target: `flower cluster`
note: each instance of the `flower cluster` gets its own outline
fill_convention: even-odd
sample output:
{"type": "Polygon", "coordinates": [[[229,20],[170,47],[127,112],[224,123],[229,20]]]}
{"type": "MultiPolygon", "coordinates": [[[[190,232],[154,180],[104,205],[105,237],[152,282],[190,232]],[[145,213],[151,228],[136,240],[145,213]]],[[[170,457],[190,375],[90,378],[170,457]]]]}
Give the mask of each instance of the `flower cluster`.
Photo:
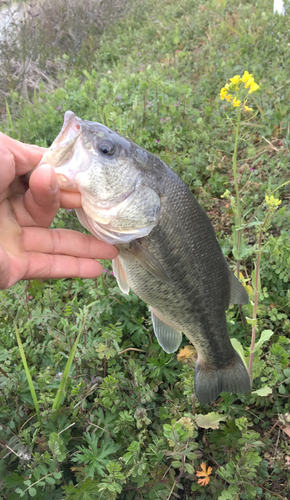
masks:
{"type": "Polygon", "coordinates": [[[272,194],[270,197],[266,195],[265,198],[266,203],[269,208],[273,210],[274,210],[281,204],[281,200],[274,198],[274,197],[272,194]]]}
{"type": "Polygon", "coordinates": [[[230,78],[230,82],[225,85],[220,92],[220,96],[222,100],[226,100],[227,102],[231,102],[234,107],[240,107],[242,102],[245,111],[252,111],[253,109],[247,106],[246,103],[247,94],[251,94],[252,93],[259,89],[259,85],[255,82],[253,76],[247,71],[245,71],[242,77],[240,75],[236,75],[232,78],[230,78]],[[249,89],[245,96],[241,94],[245,94],[244,90],[240,90],[240,85],[244,83],[244,88],[245,90],[249,89]]]}

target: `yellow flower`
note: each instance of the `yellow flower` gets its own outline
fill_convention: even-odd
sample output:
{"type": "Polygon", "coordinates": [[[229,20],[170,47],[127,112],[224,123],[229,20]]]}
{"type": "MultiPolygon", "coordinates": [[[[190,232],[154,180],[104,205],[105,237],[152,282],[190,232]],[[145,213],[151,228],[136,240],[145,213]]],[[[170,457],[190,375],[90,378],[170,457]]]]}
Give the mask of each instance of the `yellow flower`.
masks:
{"type": "Polygon", "coordinates": [[[250,87],[249,94],[250,94],[260,88],[259,85],[258,85],[254,82],[253,82],[250,87]]]}
{"type": "Polygon", "coordinates": [[[231,94],[226,95],[225,97],[227,101],[227,102],[231,102],[230,101],[233,97],[233,95],[231,94]]]}
{"type": "Polygon", "coordinates": [[[265,200],[269,208],[275,209],[277,207],[281,204],[281,200],[274,198],[274,197],[272,194],[269,198],[266,194],[265,199],[265,200]]]}
{"type": "Polygon", "coordinates": [[[244,105],[244,110],[246,111],[250,111],[248,112],[253,111],[253,108],[251,108],[246,105],[244,105]]]}
{"type": "Polygon", "coordinates": [[[236,84],[240,83],[241,79],[240,75],[235,75],[234,77],[229,80],[235,85],[238,85],[236,84]]]}
{"type": "Polygon", "coordinates": [[[209,475],[210,475],[212,471],[212,467],[208,467],[208,470],[204,461],[200,466],[202,470],[203,471],[197,471],[196,474],[197,477],[201,477],[204,476],[204,478],[197,481],[197,483],[202,485],[203,486],[207,485],[208,484],[210,480],[209,475]]]}
{"type": "Polygon", "coordinates": [[[235,97],[232,102],[233,106],[235,107],[239,107],[241,102],[241,101],[236,99],[236,97],[235,97]]]}
{"type": "Polygon", "coordinates": [[[227,89],[226,91],[225,87],[223,87],[220,92],[220,96],[223,101],[226,97],[227,95],[227,89]]]}
{"type": "Polygon", "coordinates": [[[252,77],[252,74],[249,74],[248,71],[245,71],[243,76],[242,78],[242,82],[245,83],[252,77]]]}
{"type": "Polygon", "coordinates": [[[246,89],[252,85],[254,82],[255,84],[254,80],[255,79],[251,76],[247,81],[245,84],[245,89],[246,89]]]}
{"type": "Polygon", "coordinates": [[[187,359],[191,358],[195,353],[195,349],[190,345],[188,345],[184,347],[186,348],[181,349],[177,355],[177,360],[182,362],[186,362],[187,359]]]}

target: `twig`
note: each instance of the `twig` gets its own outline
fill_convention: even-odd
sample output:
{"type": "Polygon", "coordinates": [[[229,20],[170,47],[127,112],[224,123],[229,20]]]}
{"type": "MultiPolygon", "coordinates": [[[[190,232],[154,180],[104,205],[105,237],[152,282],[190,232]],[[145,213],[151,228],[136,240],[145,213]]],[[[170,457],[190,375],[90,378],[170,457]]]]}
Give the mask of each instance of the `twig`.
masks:
{"type": "Polygon", "coordinates": [[[144,353],[147,351],[135,348],[128,348],[124,350],[119,352],[118,355],[119,355],[127,351],[131,350],[135,351],[144,352],[144,353]]]}
{"type": "Polygon", "coordinates": [[[261,484],[261,488],[266,491],[270,493],[278,498],[282,500],[287,500],[287,498],[283,496],[268,489],[262,485],[261,484]]]}
{"type": "Polygon", "coordinates": [[[270,145],[271,149],[272,149],[278,152],[280,150],[275,147],[275,145],[274,147],[272,143],[263,136],[262,135],[262,139],[263,139],[270,145]]]}
{"type": "Polygon", "coordinates": [[[262,441],[268,437],[272,432],[277,425],[278,425],[279,421],[280,420],[277,420],[270,430],[269,430],[261,440],[262,441]]]}

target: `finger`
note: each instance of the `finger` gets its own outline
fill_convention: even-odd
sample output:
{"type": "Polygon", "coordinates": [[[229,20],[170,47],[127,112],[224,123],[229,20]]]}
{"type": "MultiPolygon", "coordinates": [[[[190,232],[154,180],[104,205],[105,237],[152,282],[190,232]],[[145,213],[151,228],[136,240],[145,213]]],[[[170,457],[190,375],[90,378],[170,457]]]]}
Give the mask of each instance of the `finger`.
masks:
{"type": "Polygon", "coordinates": [[[118,253],[117,248],[104,242],[97,240],[94,236],[82,234],[82,233],[66,229],[51,229],[31,227],[27,227],[23,229],[22,238],[24,249],[28,252],[37,252],[51,254],[60,254],[78,257],[82,257],[94,259],[113,259],[117,257],[118,253]]]}
{"type": "Polygon", "coordinates": [[[34,221],[35,225],[46,227],[50,225],[60,206],[60,195],[55,173],[52,167],[48,165],[44,165],[37,168],[31,175],[29,184],[30,188],[25,194],[24,201],[25,207],[34,221]]]}
{"type": "Polygon", "coordinates": [[[61,190],[60,191],[60,204],[61,208],[69,209],[74,208],[81,208],[81,194],[77,192],[69,192],[61,190]]]}
{"type": "Polygon", "coordinates": [[[28,268],[23,278],[26,279],[58,279],[75,277],[86,278],[94,278],[101,275],[103,269],[101,265],[98,261],[92,259],[72,257],[61,255],[52,255],[32,252],[28,254],[28,268]]]}
{"type": "Polygon", "coordinates": [[[24,174],[29,171],[37,165],[40,161],[46,149],[38,146],[26,144],[11,138],[0,132],[0,143],[3,148],[7,148],[14,158],[15,170],[16,175],[20,175],[24,174]]]}
{"type": "MultiPolygon", "coordinates": [[[[1,191],[2,194],[6,190],[13,180],[15,176],[15,164],[13,155],[5,146],[1,140],[1,134],[0,137],[0,159],[1,191]]],[[[2,200],[0,196],[0,203],[2,200]]]]}
{"type": "Polygon", "coordinates": [[[9,282],[10,270],[10,264],[8,256],[1,244],[0,247],[0,289],[4,289],[7,288],[9,282]]]}

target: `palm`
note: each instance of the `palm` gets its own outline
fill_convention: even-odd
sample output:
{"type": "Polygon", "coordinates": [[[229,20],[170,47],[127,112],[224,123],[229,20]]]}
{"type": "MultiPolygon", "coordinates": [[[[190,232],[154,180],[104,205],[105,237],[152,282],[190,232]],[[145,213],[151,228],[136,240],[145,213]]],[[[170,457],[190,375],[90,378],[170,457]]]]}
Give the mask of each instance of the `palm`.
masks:
{"type": "Polygon", "coordinates": [[[100,275],[103,267],[93,259],[100,258],[115,258],[118,252],[114,247],[98,241],[93,237],[65,229],[54,230],[48,229],[60,206],[75,208],[80,207],[80,195],[76,193],[59,193],[55,173],[47,164],[35,170],[31,176],[28,191],[17,176],[26,173],[40,161],[43,151],[39,148],[29,147],[0,134],[0,192],[0,220],[0,288],[7,288],[21,279],[70,277],[74,276],[89,277],[100,275]],[[12,143],[14,156],[10,152],[12,143]],[[3,138],[5,143],[3,148],[3,138]]]}

